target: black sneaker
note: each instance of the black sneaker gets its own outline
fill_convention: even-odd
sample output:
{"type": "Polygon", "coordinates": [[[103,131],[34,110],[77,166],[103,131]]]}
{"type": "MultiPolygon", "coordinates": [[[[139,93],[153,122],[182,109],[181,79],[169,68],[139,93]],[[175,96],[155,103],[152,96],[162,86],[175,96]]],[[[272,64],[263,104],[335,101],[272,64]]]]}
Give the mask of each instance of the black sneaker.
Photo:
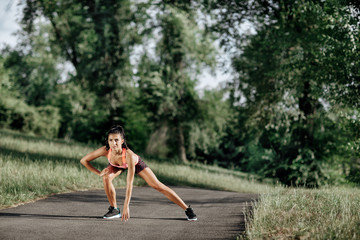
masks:
{"type": "Polygon", "coordinates": [[[190,208],[190,204],[189,206],[186,210],[185,212],[187,216],[187,220],[190,221],[196,221],[197,219],[196,214],[194,213],[192,208],[190,208]]]}
{"type": "Polygon", "coordinates": [[[119,209],[120,208],[115,208],[111,206],[108,208],[108,212],[103,216],[104,219],[108,219],[121,218],[121,213],[119,209]]]}

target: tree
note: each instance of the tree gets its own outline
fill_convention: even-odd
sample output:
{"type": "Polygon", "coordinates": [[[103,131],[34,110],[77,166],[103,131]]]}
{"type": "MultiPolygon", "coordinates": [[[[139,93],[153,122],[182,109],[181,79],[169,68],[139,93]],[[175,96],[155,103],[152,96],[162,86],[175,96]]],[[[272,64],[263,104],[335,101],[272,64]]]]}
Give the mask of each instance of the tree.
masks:
{"type": "Polygon", "coordinates": [[[59,49],[58,55],[73,66],[74,71],[70,72],[64,81],[55,88],[57,92],[52,100],[52,104],[60,108],[63,117],[60,136],[75,138],[82,141],[88,141],[95,138],[102,139],[102,134],[114,123],[130,126],[127,131],[141,136],[142,141],[133,141],[140,145],[144,145],[147,139],[140,130],[146,126],[144,118],[140,116],[133,118],[142,111],[141,107],[135,107],[129,104],[136,102],[136,97],[138,93],[133,76],[133,66],[130,61],[134,46],[140,43],[144,29],[143,25],[148,18],[146,11],[148,3],[125,0],[97,1],[71,1],[67,0],[55,1],[28,0],[20,3],[24,5],[22,19],[23,33],[31,40],[39,35],[38,28],[39,22],[46,22],[48,31],[44,33],[50,40],[46,48],[59,49]],[[83,136],[82,131],[88,129],[91,135],[83,136]],[[143,126],[134,125],[135,121],[142,122],[143,126]],[[63,100],[63,102],[54,102],[54,99],[63,100]]]}
{"type": "Polygon", "coordinates": [[[2,49],[2,54],[5,60],[3,67],[8,70],[12,89],[19,92],[26,102],[28,104],[36,106],[45,105],[49,104],[49,100],[54,93],[56,84],[61,80],[61,71],[59,66],[63,60],[58,56],[59,52],[59,49],[51,47],[49,43],[52,41],[51,36],[47,35],[49,27],[40,22],[36,27],[34,34],[29,37],[18,32],[19,42],[13,49],[8,46],[2,49]]]}
{"type": "MultiPolygon", "coordinates": [[[[0,128],[8,128],[47,137],[56,137],[58,133],[60,125],[60,117],[58,109],[54,107],[43,103],[49,100],[49,92],[41,93],[36,93],[35,88],[39,81],[34,84],[33,82],[25,82],[26,79],[20,73],[29,72],[32,78],[43,75],[48,74],[49,78],[54,76],[52,74],[54,69],[50,67],[50,71],[46,72],[46,68],[39,69],[36,73],[32,73],[30,68],[26,68],[32,64],[31,60],[38,59],[42,60],[46,58],[36,58],[33,56],[20,56],[20,52],[9,47],[4,48],[0,57],[0,128]],[[28,92],[24,91],[20,84],[24,84],[26,89],[30,91],[28,92]],[[35,106],[27,103],[35,104],[39,104],[39,105],[35,106]],[[35,98],[35,96],[43,96],[40,98],[35,98]],[[45,105],[39,106],[41,103],[45,105]]],[[[47,66],[51,66],[51,61],[47,66]]],[[[52,88],[50,92],[52,94],[52,88]]]]}
{"type": "Polygon", "coordinates": [[[234,1],[225,6],[222,1],[217,1],[215,5],[221,13],[216,28],[225,35],[224,42],[234,44],[229,47],[239,50],[233,55],[233,65],[238,75],[230,84],[233,93],[232,97],[235,107],[247,117],[239,117],[239,123],[247,134],[241,136],[247,143],[244,151],[246,164],[262,171],[265,176],[277,177],[286,184],[298,184],[310,186],[320,185],[329,178],[326,170],[329,166],[330,160],[335,153],[331,151],[337,143],[342,146],[341,139],[335,137],[340,131],[334,124],[330,116],[331,110],[339,105],[357,108],[359,99],[358,64],[359,35],[356,14],[352,13],[353,9],[342,2],[336,1],[283,1],[252,1],[247,3],[234,1]],[[256,33],[243,36],[233,29],[245,20],[253,22],[256,33]]]}
{"type": "Polygon", "coordinates": [[[231,147],[231,140],[226,138],[228,134],[227,131],[231,124],[228,124],[233,120],[234,115],[229,103],[229,99],[226,99],[227,89],[214,89],[212,90],[205,90],[202,97],[199,100],[199,118],[191,122],[191,130],[189,133],[188,154],[190,158],[210,164],[217,164],[224,167],[229,167],[233,166],[232,159],[229,157],[224,157],[229,154],[227,146],[231,147]],[[222,152],[225,148],[226,153],[222,152]]]}
{"type": "Polygon", "coordinates": [[[110,110],[109,123],[119,120],[118,116],[125,110],[123,104],[126,99],[126,90],[133,83],[132,76],[132,70],[130,62],[130,56],[133,46],[139,42],[137,23],[142,18],[136,18],[137,14],[141,15],[142,8],[135,6],[128,0],[96,1],[70,1],[66,0],[56,1],[49,1],[25,0],[24,12],[22,20],[24,28],[29,35],[34,34],[34,27],[40,17],[44,17],[50,24],[52,28],[50,33],[55,39],[52,43],[60,48],[63,57],[73,65],[75,72],[72,76],[71,80],[80,85],[82,89],[95,93],[97,97],[102,98],[97,103],[110,110]]]}
{"type": "Polygon", "coordinates": [[[190,2],[176,1],[164,1],[160,12],[158,12],[156,21],[158,28],[154,29],[161,35],[156,44],[156,55],[160,57],[152,57],[151,53],[147,53],[143,56],[139,71],[139,85],[142,92],[142,101],[151,113],[151,119],[155,124],[157,129],[166,127],[169,138],[167,140],[168,146],[177,146],[177,155],[183,162],[187,162],[185,146],[187,141],[186,136],[189,131],[191,122],[198,118],[199,108],[199,100],[195,88],[196,80],[193,78],[204,65],[211,65],[214,61],[213,49],[208,39],[199,29],[196,25],[195,20],[191,15],[192,11],[190,2]]]}

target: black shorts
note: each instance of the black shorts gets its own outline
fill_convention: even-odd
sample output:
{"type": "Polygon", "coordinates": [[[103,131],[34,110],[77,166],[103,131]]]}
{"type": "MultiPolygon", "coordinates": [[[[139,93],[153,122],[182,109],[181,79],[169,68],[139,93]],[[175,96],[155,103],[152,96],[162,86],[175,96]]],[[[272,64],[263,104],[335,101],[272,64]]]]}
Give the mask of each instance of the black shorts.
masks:
{"type": "Polygon", "coordinates": [[[144,161],[142,160],[140,156],[139,157],[138,162],[135,166],[135,173],[137,174],[141,172],[143,170],[148,167],[144,161]]]}

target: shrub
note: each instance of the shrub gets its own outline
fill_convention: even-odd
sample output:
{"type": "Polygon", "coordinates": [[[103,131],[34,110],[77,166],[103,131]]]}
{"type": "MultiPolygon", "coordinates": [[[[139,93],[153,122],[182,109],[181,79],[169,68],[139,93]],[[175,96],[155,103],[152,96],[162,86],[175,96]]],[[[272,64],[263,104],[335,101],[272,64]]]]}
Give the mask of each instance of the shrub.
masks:
{"type": "Polygon", "coordinates": [[[50,106],[46,106],[36,107],[26,104],[24,100],[19,98],[9,96],[7,93],[2,92],[0,99],[0,127],[13,129],[23,131],[21,132],[31,133],[37,135],[49,137],[57,137],[60,125],[60,118],[59,111],[56,107],[50,106]]]}

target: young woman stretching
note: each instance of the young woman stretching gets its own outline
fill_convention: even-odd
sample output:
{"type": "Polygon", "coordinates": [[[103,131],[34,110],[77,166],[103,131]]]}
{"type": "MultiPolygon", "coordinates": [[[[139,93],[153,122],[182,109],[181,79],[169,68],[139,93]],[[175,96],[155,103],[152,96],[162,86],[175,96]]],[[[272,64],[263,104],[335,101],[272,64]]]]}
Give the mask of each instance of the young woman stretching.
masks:
{"type": "Polygon", "coordinates": [[[185,212],[189,221],[196,221],[197,218],[193,211],[193,209],[186,205],[180,197],[171,189],[160,182],[150,168],[143,162],[141,158],[128,148],[126,144],[124,131],[122,127],[118,125],[114,126],[107,132],[106,145],[88,154],[82,158],[80,162],[90,171],[103,178],[104,187],[110,206],[107,213],[104,216],[105,219],[121,218],[121,220],[127,221],[130,217],[129,205],[132,193],[134,176],[136,173],[146,181],[148,185],[162,193],[169,199],[182,208],[185,212]],[[128,170],[127,176],[126,195],[122,213],[122,215],[117,205],[115,188],[112,182],[113,179],[121,174],[124,170],[128,170]],[[107,167],[100,172],[89,163],[91,161],[102,156],[106,156],[109,162],[107,167]]]}

